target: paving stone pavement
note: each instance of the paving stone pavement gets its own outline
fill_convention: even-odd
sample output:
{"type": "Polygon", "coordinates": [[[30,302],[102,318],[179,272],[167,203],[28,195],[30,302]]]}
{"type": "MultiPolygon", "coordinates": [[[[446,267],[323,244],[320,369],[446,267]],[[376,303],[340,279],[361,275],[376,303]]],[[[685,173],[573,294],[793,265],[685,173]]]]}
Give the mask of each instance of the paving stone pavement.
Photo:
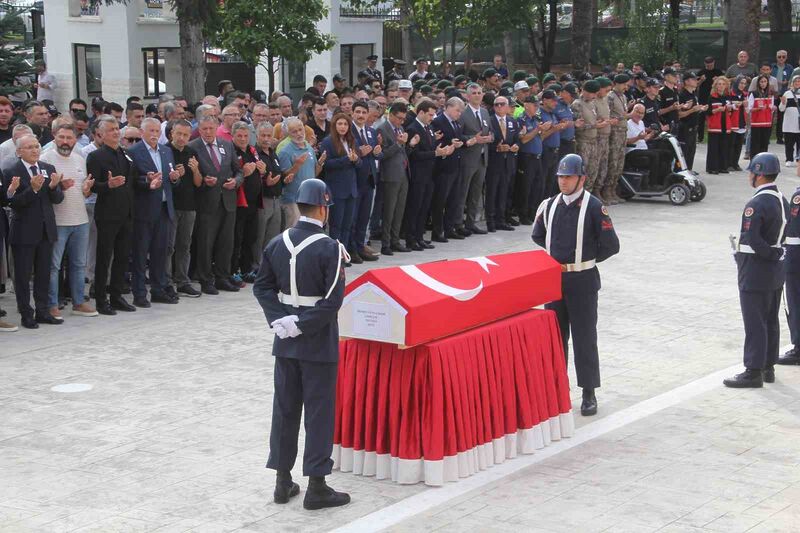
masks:
{"type": "MultiPolygon", "coordinates": [[[[66,316],[66,324],[2,336],[0,348],[0,531],[322,531],[338,527],[416,495],[442,490],[335,473],[330,484],[353,495],[352,505],[327,512],[304,512],[298,499],[284,507],[270,503],[274,477],[264,469],[272,396],[271,336],[249,288],[237,294],[181,300],[181,304],[92,319],[66,316]],[[50,388],[64,383],[86,383],[94,388],[83,393],[57,393],[50,388]]],[[[800,455],[796,452],[800,429],[800,369],[779,369],[777,383],[759,391],[732,391],[719,387],[612,431],[398,524],[395,531],[760,531],[796,531],[800,522],[800,455]]],[[[743,172],[707,177],[708,197],[701,203],[676,208],[664,200],[632,202],[610,209],[622,246],[620,254],[601,265],[600,332],[602,387],[598,392],[601,413],[591,421],[576,416],[578,428],[741,361],[742,330],[734,268],[727,235],[738,230],[740,210],[751,193],[743,172]]],[[[434,251],[383,258],[374,267],[531,249],[530,227],[513,232],[480,236],[439,246],[434,251]]],[[[778,180],[786,196],[800,183],[790,168],[778,180]]],[[[13,310],[13,295],[0,295],[3,309],[13,310]]],[[[705,147],[700,145],[696,169],[704,168],[705,147]]],[[[347,270],[350,280],[366,269],[363,265],[347,270]]],[[[573,402],[579,406],[580,391],[573,388],[573,402]]]]}

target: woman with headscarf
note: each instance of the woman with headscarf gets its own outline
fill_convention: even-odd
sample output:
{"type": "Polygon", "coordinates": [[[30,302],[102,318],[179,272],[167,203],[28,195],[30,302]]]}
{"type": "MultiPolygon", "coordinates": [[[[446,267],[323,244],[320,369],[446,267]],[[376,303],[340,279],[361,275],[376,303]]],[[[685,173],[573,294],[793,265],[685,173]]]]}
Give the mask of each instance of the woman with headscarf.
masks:
{"type": "Polygon", "coordinates": [[[800,103],[800,75],[796,75],[792,77],[788,90],[781,96],[781,100],[779,106],[779,110],[784,113],[782,129],[784,134],[784,141],[786,165],[790,167],[796,166],[797,149],[800,148],[800,115],[799,111],[800,103]]]}
{"type": "Polygon", "coordinates": [[[740,171],[741,168],[738,163],[745,138],[747,130],[747,122],[748,116],[746,108],[748,93],[747,89],[748,85],[748,80],[744,75],[738,75],[731,87],[730,93],[728,97],[729,105],[728,104],[727,119],[730,130],[727,169],[731,171],[740,171]]]}
{"type": "Polygon", "coordinates": [[[751,128],[750,147],[750,151],[751,157],[768,150],[772,124],[773,114],[775,108],[773,100],[774,96],[770,86],[769,76],[765,75],[760,75],[756,81],[755,90],[750,93],[748,97],[748,108],[750,111],[750,124],[751,128]]]}

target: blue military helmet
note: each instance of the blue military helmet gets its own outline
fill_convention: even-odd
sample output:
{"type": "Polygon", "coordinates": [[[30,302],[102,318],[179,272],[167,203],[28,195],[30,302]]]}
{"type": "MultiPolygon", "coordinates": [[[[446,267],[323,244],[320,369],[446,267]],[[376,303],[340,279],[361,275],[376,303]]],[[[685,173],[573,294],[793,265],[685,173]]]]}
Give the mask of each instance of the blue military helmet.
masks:
{"type": "Polygon", "coordinates": [[[780,173],[781,165],[777,156],[768,152],[763,152],[756,155],[751,160],[747,170],[756,175],[772,175],[780,173]]]}
{"type": "Polygon", "coordinates": [[[302,182],[298,190],[297,203],[304,204],[329,207],[333,205],[332,196],[328,189],[327,185],[321,180],[316,178],[311,178],[302,182]]]}
{"type": "Polygon", "coordinates": [[[572,175],[582,176],[585,174],[583,161],[580,155],[576,154],[567,154],[560,162],[557,171],[557,176],[574,176],[572,175]]]}

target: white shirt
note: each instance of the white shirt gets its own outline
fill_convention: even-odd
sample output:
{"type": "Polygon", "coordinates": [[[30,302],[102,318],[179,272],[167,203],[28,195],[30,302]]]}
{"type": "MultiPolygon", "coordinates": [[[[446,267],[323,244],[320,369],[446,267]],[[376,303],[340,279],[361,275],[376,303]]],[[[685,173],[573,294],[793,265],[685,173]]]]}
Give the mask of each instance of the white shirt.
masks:
{"type": "Polygon", "coordinates": [[[0,145],[0,167],[4,168],[13,162],[16,158],[16,147],[12,138],[5,141],[0,145]]]}
{"type": "MultiPolygon", "coordinates": [[[[85,160],[90,152],[96,151],[99,147],[94,142],[90,142],[89,144],[81,149],[81,154],[85,160]]],[[[96,193],[92,193],[89,197],[85,199],[85,204],[95,204],[97,199],[96,193]]]]}
{"type": "Polygon", "coordinates": [[[37,100],[41,101],[44,100],[54,100],[55,89],[57,86],[56,78],[46,71],[38,75],[38,81],[39,87],[37,90],[37,100]],[[45,88],[40,85],[43,83],[48,84],[50,88],[45,88]]]}
{"type": "MultiPolygon", "coordinates": [[[[637,124],[633,119],[628,119],[627,124],[627,133],[626,135],[628,139],[635,137],[645,132],[646,129],[643,121],[640,120],[637,124]]],[[[639,139],[633,147],[626,146],[625,152],[628,153],[634,150],[643,149],[648,149],[645,139],[639,139]]]]}
{"type": "Polygon", "coordinates": [[[584,194],[584,189],[580,188],[575,192],[569,195],[563,195],[562,193],[562,198],[567,206],[568,206],[579,198],[584,194]]]}
{"type": "Polygon", "coordinates": [[[307,222],[316,225],[321,228],[323,227],[323,223],[317,219],[309,217],[303,216],[301,215],[298,220],[300,222],[307,222]]]}
{"type": "Polygon", "coordinates": [[[82,185],[87,176],[85,159],[74,149],[69,156],[63,156],[55,149],[49,151],[41,157],[41,160],[54,166],[58,172],[68,179],[74,179],[74,185],[68,189],[63,191],[64,199],[61,203],[53,204],[54,213],[57,226],[78,226],[89,222],[82,190],[82,185]]]}
{"type": "Polygon", "coordinates": [[[158,144],[165,145],[169,142],[169,141],[166,136],[166,127],[169,121],[165,121],[161,123],[161,132],[160,136],[158,140],[158,144]]]}

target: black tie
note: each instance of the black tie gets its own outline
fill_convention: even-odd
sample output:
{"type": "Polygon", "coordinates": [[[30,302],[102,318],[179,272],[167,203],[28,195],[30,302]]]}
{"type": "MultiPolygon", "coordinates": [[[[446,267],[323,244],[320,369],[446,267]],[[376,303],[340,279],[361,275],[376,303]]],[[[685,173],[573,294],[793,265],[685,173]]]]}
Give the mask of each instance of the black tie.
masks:
{"type": "Polygon", "coordinates": [[[358,130],[360,135],[361,141],[363,145],[367,145],[367,142],[366,137],[365,137],[363,128],[362,128],[358,130]]]}
{"type": "Polygon", "coordinates": [[[32,175],[33,176],[39,175],[38,174],[38,170],[36,165],[32,165],[30,168],[32,175]]]}

